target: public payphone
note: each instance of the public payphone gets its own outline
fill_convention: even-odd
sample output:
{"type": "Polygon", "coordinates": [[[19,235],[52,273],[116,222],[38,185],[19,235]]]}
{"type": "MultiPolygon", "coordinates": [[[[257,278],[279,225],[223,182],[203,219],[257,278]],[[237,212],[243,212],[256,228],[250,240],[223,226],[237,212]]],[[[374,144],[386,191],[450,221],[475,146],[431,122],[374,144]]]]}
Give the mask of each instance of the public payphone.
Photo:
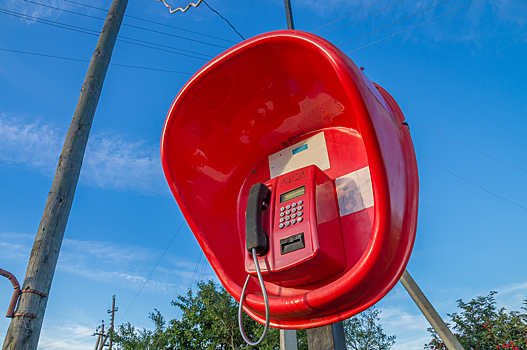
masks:
{"type": "Polygon", "coordinates": [[[366,309],[381,299],[396,283],[405,269],[414,242],[417,219],[418,182],[416,160],[410,135],[400,108],[385,90],[370,82],[348,57],[332,44],[312,34],[295,31],[277,31],[246,40],[215,58],[194,75],[178,94],[168,114],[162,137],[161,158],[168,183],[183,214],[220,281],[234,298],[242,301],[243,308],[255,320],[264,323],[268,306],[271,326],[287,329],[318,327],[340,321],[366,309]],[[261,272],[262,281],[269,296],[267,304],[260,286],[255,260],[261,272]]]}
{"type": "Polygon", "coordinates": [[[315,165],[311,165],[280,176],[268,181],[264,184],[258,183],[251,188],[247,204],[246,221],[246,244],[245,265],[247,273],[255,275],[256,271],[250,250],[254,247],[264,253],[264,245],[252,242],[268,240],[268,248],[259,261],[264,280],[282,286],[298,286],[322,280],[343,270],[345,266],[345,258],[337,206],[336,193],[333,181],[315,165]],[[262,206],[262,191],[266,193],[263,202],[267,200],[266,209],[262,206]],[[266,235],[266,238],[255,239],[258,235],[266,235]],[[257,220],[250,220],[253,216],[257,220]]]}

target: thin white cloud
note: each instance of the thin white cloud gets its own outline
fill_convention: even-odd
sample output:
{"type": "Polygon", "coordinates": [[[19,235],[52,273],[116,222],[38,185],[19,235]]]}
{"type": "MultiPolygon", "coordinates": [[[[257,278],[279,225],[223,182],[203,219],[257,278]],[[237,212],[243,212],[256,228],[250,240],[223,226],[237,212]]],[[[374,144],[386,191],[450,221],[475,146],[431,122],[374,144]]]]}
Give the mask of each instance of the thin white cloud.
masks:
{"type": "MultiPolygon", "coordinates": [[[[8,0],[6,4],[9,10],[20,13],[30,16],[40,18],[57,18],[61,15],[61,11],[56,10],[52,9],[52,8],[18,0],[8,0]]],[[[63,8],[66,9],[70,7],[69,4],[62,1],[56,0],[41,0],[37,1],[34,1],[42,4],[59,8],[63,8]]],[[[30,24],[35,22],[30,20],[23,20],[30,24]]]]}
{"type": "MultiPolygon", "coordinates": [[[[145,283],[147,277],[161,255],[161,251],[128,244],[117,244],[112,242],[98,241],[86,241],[70,239],[65,239],[60,254],[56,270],[106,284],[113,284],[120,285],[133,290],[138,290],[145,284],[143,291],[155,294],[164,294],[185,292],[194,273],[195,263],[170,256],[165,256],[160,266],[156,268],[154,275],[145,283]],[[179,284],[164,281],[177,280],[179,284]],[[176,280],[172,276],[179,276],[176,280]]],[[[17,261],[21,263],[27,261],[32,247],[34,236],[30,234],[12,233],[0,233],[0,247],[5,253],[0,259],[17,261]]],[[[204,277],[213,278],[209,268],[204,277]]]]}
{"type": "MultiPolygon", "coordinates": [[[[157,146],[151,146],[140,140],[131,141],[120,135],[111,135],[106,133],[92,135],[88,143],[80,178],[81,183],[94,187],[132,191],[150,195],[168,195],[169,191],[164,179],[157,146]]],[[[40,121],[29,121],[19,117],[9,117],[4,113],[0,113],[0,162],[14,166],[23,166],[40,171],[48,176],[53,176],[58,160],[66,131],[40,121]]]]}
{"type": "Polygon", "coordinates": [[[95,327],[91,327],[87,326],[68,322],[66,323],[62,322],[58,324],[49,325],[49,322],[44,322],[42,332],[39,341],[38,350],[46,350],[66,348],[85,350],[92,350],[95,343],[96,339],[93,335],[95,331],[95,327]]]}

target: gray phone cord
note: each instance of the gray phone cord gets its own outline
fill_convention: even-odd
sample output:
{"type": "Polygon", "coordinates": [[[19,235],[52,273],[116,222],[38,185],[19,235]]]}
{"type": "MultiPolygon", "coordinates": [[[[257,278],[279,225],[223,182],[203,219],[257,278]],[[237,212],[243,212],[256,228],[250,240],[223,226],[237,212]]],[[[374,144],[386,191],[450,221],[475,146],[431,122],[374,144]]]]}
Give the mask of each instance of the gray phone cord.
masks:
{"type": "Polygon", "coordinates": [[[253,247],[252,253],[257,273],[258,279],[260,284],[264,299],[266,314],[266,321],[264,331],[262,335],[258,341],[254,342],[250,341],[244,332],[242,318],[243,304],[243,300],[248,282],[251,276],[248,275],[243,288],[240,299],[238,314],[238,322],[240,331],[242,336],[246,343],[252,346],[256,346],[261,344],[265,338],[268,332],[270,320],[269,305],[268,299],[264,284],[259,266],[255,249],[253,247]]]}

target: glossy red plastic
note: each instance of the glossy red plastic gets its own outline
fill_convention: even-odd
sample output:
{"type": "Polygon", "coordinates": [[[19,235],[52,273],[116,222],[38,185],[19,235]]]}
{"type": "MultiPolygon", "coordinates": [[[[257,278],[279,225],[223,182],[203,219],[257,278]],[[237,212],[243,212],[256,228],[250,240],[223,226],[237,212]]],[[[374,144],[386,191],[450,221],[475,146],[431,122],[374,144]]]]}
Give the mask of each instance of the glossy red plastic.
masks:
{"type": "MultiPolygon", "coordinates": [[[[356,314],[375,304],[392,289],[402,275],[410,256],[416,232],[418,199],[418,172],[412,141],[401,110],[394,100],[384,89],[372,84],[347,56],[326,40],[309,33],[285,30],[264,34],[240,43],[214,59],[197,72],[181,90],[169,111],[162,136],[161,156],[166,178],[182,212],[219,279],[232,296],[239,300],[242,287],[247,275],[245,240],[245,213],[248,194],[252,185],[258,182],[272,184],[268,156],[320,133],[324,134],[330,166],[324,173],[331,181],[368,166],[373,190],[374,206],[338,218],[345,259],[344,268],[320,279],[275,282],[269,273],[264,278],[270,302],[271,326],[287,329],[318,327],[340,321],[356,314]]],[[[257,280],[254,276],[247,287],[244,309],[253,318],[260,322],[265,322],[265,309],[257,280]]]]}

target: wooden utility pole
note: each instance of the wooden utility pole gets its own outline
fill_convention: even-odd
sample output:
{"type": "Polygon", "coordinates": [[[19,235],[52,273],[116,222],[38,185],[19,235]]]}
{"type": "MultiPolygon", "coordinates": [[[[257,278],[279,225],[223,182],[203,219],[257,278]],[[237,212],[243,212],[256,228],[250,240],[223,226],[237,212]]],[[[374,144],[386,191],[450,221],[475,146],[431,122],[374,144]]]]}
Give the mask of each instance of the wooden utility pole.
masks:
{"type": "Polygon", "coordinates": [[[37,346],[49,293],[73,199],[76,188],[93,119],[108,67],[127,4],[129,0],[113,0],[91,60],[70,127],[67,133],[51,189],[48,196],[42,218],[35,239],[22,288],[22,292],[15,315],[11,322],[4,341],[2,350],[35,350],[37,346]],[[29,290],[33,292],[23,292],[29,290]]]}
{"type": "Polygon", "coordinates": [[[109,350],[112,350],[113,340],[112,336],[112,332],[114,329],[114,322],[115,312],[119,310],[115,306],[115,295],[113,295],[112,298],[112,309],[110,310],[108,310],[108,314],[111,314],[110,333],[109,338],[110,336],[109,345],[109,350]]]}
{"type": "Polygon", "coordinates": [[[97,332],[93,335],[97,335],[98,336],[94,350],[101,350],[103,347],[107,337],[104,331],[104,322],[103,322],[100,328],[100,332],[95,331],[97,332]]]}

